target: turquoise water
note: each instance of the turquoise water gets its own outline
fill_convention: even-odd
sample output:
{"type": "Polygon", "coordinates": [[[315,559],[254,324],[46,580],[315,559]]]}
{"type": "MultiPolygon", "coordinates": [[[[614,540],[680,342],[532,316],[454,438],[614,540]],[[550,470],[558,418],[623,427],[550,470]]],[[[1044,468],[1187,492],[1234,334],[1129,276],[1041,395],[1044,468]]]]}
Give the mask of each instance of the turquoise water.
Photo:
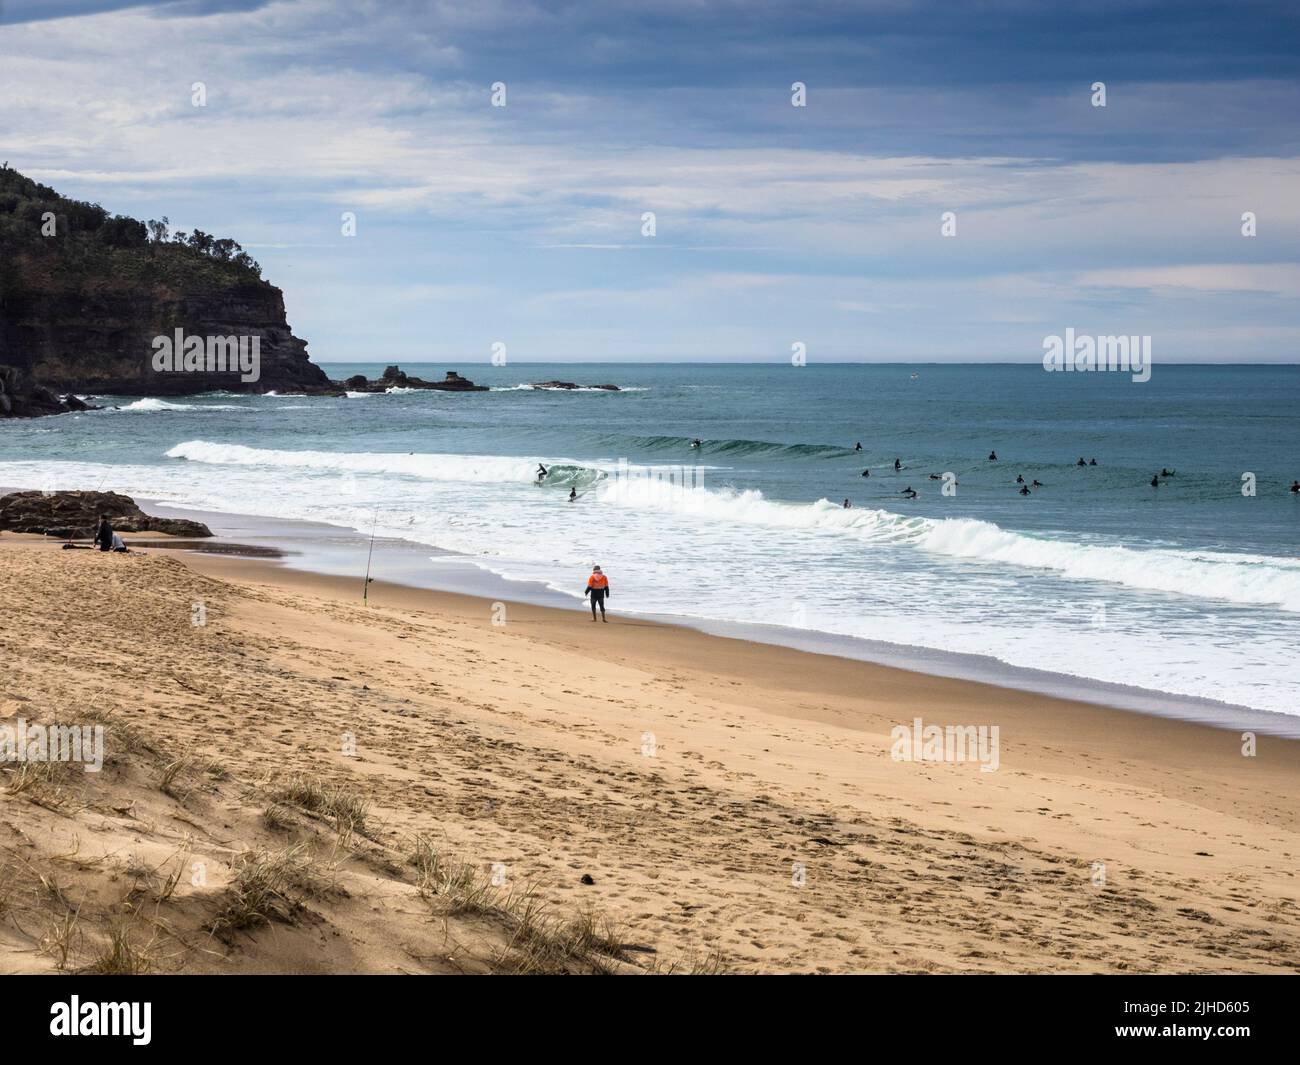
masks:
{"type": "MultiPolygon", "coordinates": [[[[622,610],[756,624],[988,657],[1015,666],[1300,716],[1295,650],[1300,646],[1300,498],[1286,488],[1300,473],[1300,367],[1157,366],[1146,384],[1117,373],[1048,374],[1039,366],[839,365],[436,365],[402,367],[427,379],[453,368],[494,390],[474,394],[403,393],[335,399],[221,394],[178,400],[109,396],[120,409],[0,426],[0,483],[22,487],[111,489],[209,510],[323,521],[386,534],[465,554],[487,570],[577,596],[593,561],[609,572],[622,610]],[[518,386],[551,378],[628,386],[626,392],[544,392],[518,386]],[[538,460],[554,468],[542,487],[533,482],[538,460]],[[620,471],[659,467],[657,483],[620,471]],[[1044,486],[1019,496],[1016,474],[1044,486]],[[1175,472],[1156,489],[1148,483],[1162,467],[1175,472]],[[1243,495],[1243,474],[1254,474],[1256,495],[1243,495]]],[[[381,372],[382,364],[327,366],[332,377],[381,372]]]]}

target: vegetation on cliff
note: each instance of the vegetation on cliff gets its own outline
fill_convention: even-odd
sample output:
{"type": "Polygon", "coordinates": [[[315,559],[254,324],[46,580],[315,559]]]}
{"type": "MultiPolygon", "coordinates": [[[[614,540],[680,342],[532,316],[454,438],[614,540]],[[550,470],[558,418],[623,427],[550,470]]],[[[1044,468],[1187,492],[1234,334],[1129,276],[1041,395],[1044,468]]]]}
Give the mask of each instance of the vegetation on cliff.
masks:
{"type": "Polygon", "coordinates": [[[112,214],[98,204],[69,199],[4,164],[0,168],[0,298],[6,302],[38,278],[69,286],[109,278],[115,282],[193,284],[238,283],[261,279],[261,266],[231,238],[216,238],[202,231],[171,233],[168,218],[143,222],[127,216],[112,214]]]}

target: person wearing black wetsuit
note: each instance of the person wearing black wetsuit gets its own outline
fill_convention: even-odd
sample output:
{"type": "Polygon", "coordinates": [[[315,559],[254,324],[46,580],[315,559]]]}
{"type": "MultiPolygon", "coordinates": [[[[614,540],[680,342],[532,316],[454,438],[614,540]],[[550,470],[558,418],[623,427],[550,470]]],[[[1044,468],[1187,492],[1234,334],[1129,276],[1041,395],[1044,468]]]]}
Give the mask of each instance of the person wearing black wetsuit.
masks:
{"type": "Polygon", "coordinates": [[[101,551],[107,552],[112,550],[114,533],[106,515],[100,514],[93,541],[101,551]]]}
{"type": "Polygon", "coordinates": [[[605,601],[611,594],[608,578],[601,572],[601,566],[593,566],[593,571],[588,581],[585,593],[590,599],[593,623],[597,620],[596,615],[598,605],[602,621],[606,621],[605,612],[605,601]]]}

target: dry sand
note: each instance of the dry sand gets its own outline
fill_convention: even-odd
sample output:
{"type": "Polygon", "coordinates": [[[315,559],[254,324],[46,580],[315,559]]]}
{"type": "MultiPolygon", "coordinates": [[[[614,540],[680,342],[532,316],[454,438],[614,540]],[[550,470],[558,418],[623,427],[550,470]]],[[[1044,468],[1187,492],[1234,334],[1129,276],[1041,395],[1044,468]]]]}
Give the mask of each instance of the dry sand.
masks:
{"type": "Polygon", "coordinates": [[[1300,743],[1260,736],[1255,757],[1244,757],[1239,733],[623,619],[593,625],[585,614],[506,603],[504,621],[489,601],[376,584],[363,606],[359,582],[298,573],[268,562],[160,551],[113,556],[0,535],[0,721],[106,721],[107,765],[98,775],[67,766],[0,767],[0,971],[323,972],[675,971],[800,972],[1296,972],[1300,965],[1300,743]],[[1000,766],[893,761],[889,730],[918,717],[931,724],[998,725],[1000,766]]]}

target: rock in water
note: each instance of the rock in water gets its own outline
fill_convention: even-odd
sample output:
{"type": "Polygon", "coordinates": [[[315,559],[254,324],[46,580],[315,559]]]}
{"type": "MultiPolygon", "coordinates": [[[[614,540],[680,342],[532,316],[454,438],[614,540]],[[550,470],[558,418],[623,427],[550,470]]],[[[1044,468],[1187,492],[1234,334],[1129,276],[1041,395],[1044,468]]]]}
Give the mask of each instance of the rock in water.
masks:
{"type": "Polygon", "coordinates": [[[380,393],[392,388],[406,388],[420,390],[459,391],[488,391],[487,386],[480,386],[468,379],[460,376],[456,371],[446,371],[445,379],[440,382],[431,382],[415,377],[409,376],[396,365],[389,365],[380,379],[370,381],[362,375],[355,375],[344,382],[348,390],[361,392],[380,393]]]}
{"type": "Polygon", "coordinates": [[[619,386],[611,384],[600,384],[582,385],[572,382],[554,380],[543,382],[533,383],[532,387],[536,389],[553,390],[566,390],[589,389],[608,391],[621,391],[619,386]]]}
{"type": "Polygon", "coordinates": [[[70,491],[52,492],[22,491],[0,497],[0,530],[42,534],[60,538],[87,538],[93,536],[100,514],[106,514],[116,532],[156,532],[185,537],[212,537],[212,531],[203,523],[182,519],[160,518],[144,514],[130,497],[110,492],[70,491]]]}

